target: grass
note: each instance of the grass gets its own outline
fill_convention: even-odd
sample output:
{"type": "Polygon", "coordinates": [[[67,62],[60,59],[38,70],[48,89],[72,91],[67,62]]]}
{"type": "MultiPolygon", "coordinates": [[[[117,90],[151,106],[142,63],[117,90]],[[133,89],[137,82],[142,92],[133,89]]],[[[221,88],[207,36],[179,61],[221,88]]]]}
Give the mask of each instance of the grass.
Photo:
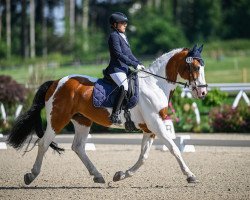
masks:
{"type": "MultiPolygon", "coordinates": [[[[205,69],[206,75],[206,79],[208,83],[233,83],[250,82],[250,57],[246,56],[238,56],[236,57],[222,57],[218,59],[212,57],[208,57],[204,58],[206,66],[205,69]]],[[[70,74],[83,74],[99,78],[102,77],[102,71],[108,64],[103,64],[101,65],[91,65],[77,66],[49,67],[37,66],[32,68],[27,66],[1,69],[1,75],[9,75],[13,77],[17,81],[24,84],[30,82],[30,79],[42,79],[46,80],[51,79],[57,79],[70,74]]],[[[149,61],[144,61],[145,66],[149,65],[153,60],[149,61]]]]}

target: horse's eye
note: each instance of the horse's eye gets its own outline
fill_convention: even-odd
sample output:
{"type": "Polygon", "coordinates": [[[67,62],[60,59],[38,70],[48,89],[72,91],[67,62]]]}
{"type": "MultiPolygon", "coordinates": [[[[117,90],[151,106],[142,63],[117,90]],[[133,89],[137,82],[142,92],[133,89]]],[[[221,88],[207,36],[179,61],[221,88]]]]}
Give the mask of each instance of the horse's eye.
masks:
{"type": "Polygon", "coordinates": [[[200,69],[200,67],[196,67],[198,68],[195,70],[199,71],[200,69]]]}

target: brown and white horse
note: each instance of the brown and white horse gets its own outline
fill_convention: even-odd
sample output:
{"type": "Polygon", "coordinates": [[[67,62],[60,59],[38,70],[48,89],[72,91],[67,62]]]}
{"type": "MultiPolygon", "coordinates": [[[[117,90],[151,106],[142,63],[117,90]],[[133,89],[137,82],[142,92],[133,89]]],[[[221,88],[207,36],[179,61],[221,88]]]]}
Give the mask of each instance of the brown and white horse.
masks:
{"type": "MultiPolygon", "coordinates": [[[[85,151],[85,145],[92,122],[108,127],[113,127],[109,119],[112,110],[108,108],[97,108],[93,106],[93,89],[96,78],[80,75],[70,75],[56,81],[49,81],[40,86],[34,98],[33,104],[29,110],[17,119],[11,132],[8,138],[9,144],[18,149],[22,147],[26,139],[34,130],[40,139],[38,142],[38,153],[32,169],[30,173],[25,174],[24,179],[25,183],[29,184],[37,177],[40,172],[44,155],[49,146],[57,150],[60,150],[53,141],[56,135],[71,121],[75,129],[75,135],[72,147],[88,170],[90,174],[94,176],[93,181],[99,183],[105,183],[104,179],[102,175],[90,160],[85,151]],[[42,130],[40,112],[44,106],[46,110],[47,126],[45,132],[42,130]]],[[[131,114],[131,118],[137,128],[143,130],[143,137],[141,147],[141,153],[137,162],[130,168],[124,172],[119,171],[114,175],[113,180],[118,181],[130,177],[140,168],[147,158],[155,136],[161,139],[175,157],[182,171],[187,177],[187,182],[195,182],[196,178],[185,163],[178,148],[167,132],[164,123],[167,113],[168,102],[171,95],[177,86],[177,82],[185,80],[188,81],[188,85],[192,90],[193,97],[198,98],[203,98],[207,95],[207,90],[204,73],[204,64],[200,54],[203,48],[195,46],[193,49],[181,48],[173,50],[163,55],[155,61],[144,71],[138,71],[139,81],[139,101],[137,105],[130,110],[131,114]]],[[[124,116],[121,121],[125,122],[124,116]]],[[[121,116],[124,115],[122,110],[121,116]]]]}

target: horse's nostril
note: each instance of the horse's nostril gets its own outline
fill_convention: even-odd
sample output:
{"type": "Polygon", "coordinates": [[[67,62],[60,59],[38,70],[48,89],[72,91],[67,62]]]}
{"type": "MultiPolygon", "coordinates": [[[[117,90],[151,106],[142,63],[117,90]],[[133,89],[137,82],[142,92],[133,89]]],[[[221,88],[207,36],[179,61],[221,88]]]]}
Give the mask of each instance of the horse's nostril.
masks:
{"type": "Polygon", "coordinates": [[[202,96],[205,96],[207,94],[204,92],[202,92],[202,96]]]}

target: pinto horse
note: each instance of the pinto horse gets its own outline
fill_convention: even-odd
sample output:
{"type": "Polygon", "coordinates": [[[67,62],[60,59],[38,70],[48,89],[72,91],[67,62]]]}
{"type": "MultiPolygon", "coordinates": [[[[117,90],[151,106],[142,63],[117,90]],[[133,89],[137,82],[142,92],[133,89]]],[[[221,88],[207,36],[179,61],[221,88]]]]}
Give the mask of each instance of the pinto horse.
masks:
{"type": "MultiPolygon", "coordinates": [[[[103,176],[89,159],[85,151],[85,145],[92,122],[108,127],[114,127],[109,119],[112,110],[109,108],[98,108],[93,106],[93,92],[94,84],[98,79],[82,75],[69,75],[59,80],[46,82],[40,86],[34,98],[33,104],[29,110],[18,118],[14,125],[8,138],[8,143],[17,149],[21,148],[28,137],[35,131],[39,138],[38,145],[38,153],[31,172],[24,175],[24,182],[28,185],[39,175],[44,155],[49,146],[58,151],[62,150],[53,141],[56,135],[71,121],[75,129],[75,134],[72,146],[72,149],[79,157],[88,170],[90,174],[94,176],[93,180],[97,183],[105,183],[103,176]],[[46,110],[47,126],[45,132],[42,129],[40,113],[44,106],[46,110]]],[[[203,99],[207,93],[207,85],[205,81],[204,70],[204,63],[201,57],[203,46],[199,47],[196,44],[192,49],[184,48],[175,49],[163,55],[154,61],[146,70],[138,72],[139,82],[139,100],[137,105],[130,110],[131,114],[131,119],[137,128],[143,130],[143,137],[141,147],[141,152],[138,161],[130,168],[124,172],[120,171],[116,172],[112,181],[118,181],[132,176],[144,163],[148,157],[150,149],[154,140],[155,136],[162,140],[176,159],[183,173],[187,178],[188,183],[196,182],[196,178],[184,161],[178,148],[167,132],[164,122],[168,114],[167,110],[169,99],[178,84],[185,84],[180,81],[187,81],[186,86],[190,87],[193,97],[203,99]]],[[[124,124],[125,118],[121,117],[124,124]]],[[[123,116],[123,110],[120,116],[123,116]]]]}

